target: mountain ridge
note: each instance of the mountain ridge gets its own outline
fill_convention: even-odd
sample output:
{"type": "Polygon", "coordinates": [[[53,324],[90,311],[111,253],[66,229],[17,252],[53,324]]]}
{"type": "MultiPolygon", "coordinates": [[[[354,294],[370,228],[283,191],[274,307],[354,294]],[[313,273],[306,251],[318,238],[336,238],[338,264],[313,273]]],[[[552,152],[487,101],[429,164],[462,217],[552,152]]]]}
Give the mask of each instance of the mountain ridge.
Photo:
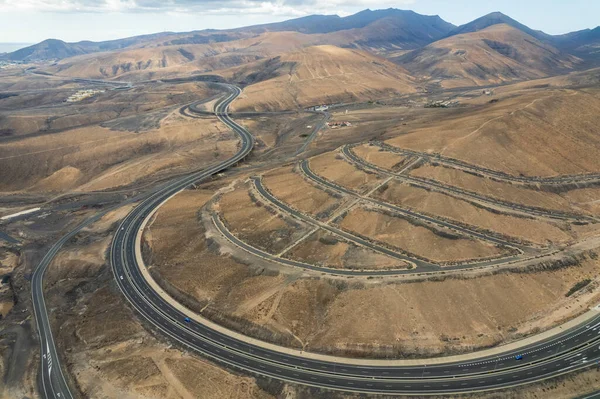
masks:
{"type": "Polygon", "coordinates": [[[448,37],[454,36],[459,34],[476,32],[498,24],[506,24],[524,32],[537,39],[543,41],[552,41],[553,36],[545,33],[539,30],[532,29],[525,25],[502,13],[502,12],[497,11],[485,15],[470,22],[457,27],[448,34],[448,37]]]}
{"type": "Polygon", "coordinates": [[[444,87],[456,87],[498,84],[526,79],[535,79],[574,70],[582,60],[563,52],[553,46],[534,37],[513,26],[503,23],[489,26],[484,29],[462,33],[448,37],[392,60],[405,67],[414,75],[431,80],[441,80],[444,87]]]}
{"type": "Polygon", "coordinates": [[[348,31],[357,34],[357,30],[362,30],[357,36],[364,36],[373,39],[365,40],[358,40],[356,44],[350,43],[341,43],[348,47],[369,47],[369,40],[381,44],[381,40],[375,40],[375,34],[369,33],[369,26],[385,19],[391,28],[388,34],[378,35],[392,46],[402,46],[408,48],[415,48],[428,44],[445,36],[455,25],[448,23],[438,16],[428,16],[419,14],[413,11],[388,8],[390,9],[372,11],[368,9],[346,17],[340,17],[336,15],[313,15],[276,23],[258,25],[226,30],[200,30],[180,33],[166,32],[101,42],[82,41],[71,43],[56,39],[50,39],[6,55],[4,59],[23,62],[49,60],[58,60],[77,55],[88,54],[103,51],[113,51],[137,46],[152,45],[156,46],[194,44],[202,44],[231,41],[251,37],[267,32],[278,32],[291,31],[306,34],[333,34],[332,41],[341,37],[333,33],[348,31]]]}
{"type": "Polygon", "coordinates": [[[72,43],[52,39],[0,56],[0,60],[5,59],[24,62],[53,61],[52,65],[44,67],[46,73],[93,78],[114,79],[126,78],[132,81],[212,73],[250,63],[263,61],[310,46],[328,45],[365,51],[401,65],[414,75],[429,80],[443,79],[445,84],[488,84],[547,76],[557,73],[600,65],[600,27],[554,36],[528,27],[500,12],[490,13],[458,27],[437,16],[422,15],[412,11],[390,8],[381,10],[367,9],[346,17],[334,15],[311,15],[281,22],[224,30],[207,29],[181,33],[164,32],[101,42],[83,41],[72,43]]]}

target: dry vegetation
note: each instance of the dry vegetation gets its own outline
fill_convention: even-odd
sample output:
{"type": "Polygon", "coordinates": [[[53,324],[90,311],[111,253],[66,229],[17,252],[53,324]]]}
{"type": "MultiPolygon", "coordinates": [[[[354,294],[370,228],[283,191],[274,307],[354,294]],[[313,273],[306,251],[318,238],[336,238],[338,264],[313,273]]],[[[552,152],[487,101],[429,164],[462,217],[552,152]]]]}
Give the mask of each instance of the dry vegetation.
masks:
{"type": "Polygon", "coordinates": [[[549,176],[596,172],[600,171],[597,152],[600,145],[597,129],[600,113],[600,99],[597,92],[591,92],[564,90],[560,91],[546,91],[542,90],[512,97],[504,96],[496,104],[487,104],[475,113],[463,114],[418,128],[387,141],[394,146],[428,152],[438,153],[474,164],[516,175],[537,176],[549,176]]]}
{"type": "Polygon", "coordinates": [[[358,169],[344,160],[340,154],[333,152],[322,155],[310,159],[310,167],[316,174],[337,184],[351,189],[357,192],[367,192],[383,182],[382,177],[372,173],[368,173],[358,169]]]}
{"type": "Polygon", "coordinates": [[[324,46],[309,47],[296,52],[283,54],[278,58],[270,60],[273,65],[260,62],[253,66],[245,66],[235,72],[245,74],[254,73],[258,70],[273,69],[273,77],[251,85],[244,90],[244,95],[234,102],[233,106],[235,110],[253,109],[260,110],[291,109],[326,103],[349,102],[372,99],[396,93],[403,94],[416,92],[412,82],[404,69],[386,60],[361,51],[346,49],[328,45],[324,46]]]}
{"type": "Polygon", "coordinates": [[[284,167],[273,170],[263,176],[264,186],[274,195],[278,198],[296,209],[321,219],[325,219],[340,206],[341,199],[315,187],[315,186],[308,182],[299,174],[295,172],[289,167],[284,167]]]}
{"type": "Polygon", "coordinates": [[[71,129],[52,134],[51,144],[46,135],[27,137],[14,141],[0,142],[0,191],[46,191],[61,192],[69,190],[90,191],[114,188],[149,179],[155,180],[161,176],[198,168],[221,159],[226,159],[236,150],[237,139],[226,127],[212,119],[193,119],[182,117],[176,110],[160,118],[160,127],[152,128],[142,132],[118,130],[114,128],[95,126],[71,129]]]}
{"type": "Polygon", "coordinates": [[[505,252],[495,246],[471,239],[441,234],[425,226],[412,223],[405,219],[388,215],[377,211],[360,208],[353,208],[339,224],[343,228],[385,243],[421,257],[437,262],[446,262],[463,261],[481,258],[487,258],[499,256],[505,252]]]}
{"type": "Polygon", "coordinates": [[[385,169],[394,170],[396,169],[405,162],[405,158],[402,156],[395,153],[384,151],[377,147],[365,144],[354,147],[352,150],[357,156],[369,163],[385,169]]]}
{"type": "Polygon", "coordinates": [[[415,52],[400,56],[397,60],[416,76],[438,79],[445,88],[498,84],[526,79],[538,79],[555,73],[574,69],[581,60],[575,57],[562,53],[551,45],[545,44],[525,33],[506,24],[497,24],[477,32],[456,35],[433,43],[415,52]]]}
{"type": "Polygon", "coordinates": [[[460,170],[438,166],[424,165],[422,167],[416,168],[411,171],[411,175],[432,179],[490,197],[514,203],[554,210],[571,210],[580,211],[584,210],[574,201],[569,199],[569,197],[580,198],[584,201],[589,196],[594,195],[598,190],[593,188],[587,189],[573,190],[564,194],[538,190],[527,186],[497,181],[473,175],[460,170]]]}
{"type": "Polygon", "coordinates": [[[395,269],[395,270],[407,268],[409,265],[390,257],[378,253],[366,248],[358,246],[352,243],[341,241],[336,237],[329,233],[322,230],[318,230],[305,240],[296,245],[286,256],[292,259],[333,268],[364,269],[368,270],[387,269],[395,269]]]}
{"type": "MultiPolygon", "coordinates": [[[[205,240],[202,225],[195,216],[201,206],[210,196],[210,191],[189,191],[174,198],[160,210],[147,238],[152,250],[152,270],[162,284],[180,297],[185,297],[187,305],[200,309],[205,307],[204,314],[213,317],[231,327],[261,338],[294,346],[304,346],[306,350],[359,354],[386,353],[419,353],[434,354],[455,352],[488,346],[547,328],[579,314],[600,299],[596,283],[570,297],[564,296],[575,284],[587,278],[596,279],[600,262],[590,258],[582,259],[579,265],[552,270],[521,273],[504,273],[473,278],[448,278],[437,281],[406,283],[387,283],[383,281],[356,282],[323,278],[298,280],[295,274],[285,275],[255,274],[253,263],[260,269],[261,261],[255,260],[249,264],[241,264],[229,255],[219,254],[205,240]]],[[[324,246],[322,238],[327,241],[332,238],[320,234],[299,249],[303,254],[324,246]]],[[[342,256],[341,244],[330,241],[331,247],[327,261],[340,264],[342,256]]],[[[318,262],[325,258],[315,250],[311,258],[318,262]]]]}
{"type": "Polygon", "coordinates": [[[385,191],[377,193],[377,197],[389,202],[393,203],[425,213],[436,215],[472,226],[500,233],[507,236],[539,244],[545,244],[549,241],[554,243],[570,241],[573,237],[566,226],[557,225],[550,222],[502,214],[484,209],[462,200],[441,193],[430,191],[403,183],[392,181],[387,184],[385,191]]]}
{"type": "Polygon", "coordinates": [[[293,221],[281,218],[278,214],[268,210],[249,193],[247,185],[225,194],[219,202],[218,208],[229,228],[236,236],[258,248],[277,253],[308,232],[307,227],[293,221]]]}

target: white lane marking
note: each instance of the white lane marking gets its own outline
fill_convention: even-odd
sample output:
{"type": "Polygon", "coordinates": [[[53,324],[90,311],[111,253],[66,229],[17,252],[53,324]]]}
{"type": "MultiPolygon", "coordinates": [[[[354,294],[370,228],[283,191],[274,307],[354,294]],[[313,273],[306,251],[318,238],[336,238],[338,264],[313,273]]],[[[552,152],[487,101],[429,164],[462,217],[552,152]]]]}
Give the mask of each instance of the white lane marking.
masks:
{"type": "Polygon", "coordinates": [[[47,340],[47,345],[46,352],[47,350],[47,355],[48,371],[49,375],[51,374],[52,366],[52,359],[50,351],[50,349],[48,341],[47,340]]]}
{"type": "Polygon", "coordinates": [[[582,355],[582,353],[577,353],[577,354],[570,356],[564,359],[564,360],[568,360],[582,355]]]}

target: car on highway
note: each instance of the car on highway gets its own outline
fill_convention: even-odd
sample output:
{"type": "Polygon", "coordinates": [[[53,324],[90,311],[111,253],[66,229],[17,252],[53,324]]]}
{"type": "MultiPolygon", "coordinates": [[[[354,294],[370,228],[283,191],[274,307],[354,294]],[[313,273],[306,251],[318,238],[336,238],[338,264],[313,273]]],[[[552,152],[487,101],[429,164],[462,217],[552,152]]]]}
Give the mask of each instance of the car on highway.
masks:
{"type": "Polygon", "coordinates": [[[188,317],[185,317],[184,320],[186,323],[190,323],[191,321],[192,320],[188,317]]]}
{"type": "Polygon", "coordinates": [[[523,359],[523,355],[519,355],[521,354],[515,356],[515,360],[521,360],[523,359]]]}

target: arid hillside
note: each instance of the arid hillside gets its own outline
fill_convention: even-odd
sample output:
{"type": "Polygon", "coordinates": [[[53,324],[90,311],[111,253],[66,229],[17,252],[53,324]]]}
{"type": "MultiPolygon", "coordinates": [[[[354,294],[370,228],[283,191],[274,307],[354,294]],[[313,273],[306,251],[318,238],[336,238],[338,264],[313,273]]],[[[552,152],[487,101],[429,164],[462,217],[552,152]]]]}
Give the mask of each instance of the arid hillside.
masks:
{"type": "Polygon", "coordinates": [[[66,59],[44,70],[52,75],[67,77],[106,78],[137,82],[145,80],[195,76],[201,74],[218,75],[227,80],[247,86],[242,97],[235,102],[232,108],[238,110],[266,110],[291,109],[324,103],[348,102],[372,100],[394,94],[404,94],[416,92],[413,81],[405,69],[382,58],[365,51],[341,48],[331,45],[311,46],[325,41],[321,35],[307,35],[290,32],[264,33],[258,37],[236,41],[196,45],[155,47],[80,56],[66,59]]]}
{"type": "MultiPolygon", "coordinates": [[[[498,87],[490,95],[473,89],[458,95],[460,108],[427,108],[416,105],[421,93],[410,97],[402,105],[362,104],[331,110],[330,127],[323,129],[313,142],[315,149],[336,138],[345,139],[336,150],[303,157],[279,166],[265,165],[179,194],[161,208],[145,233],[149,270],[162,287],[188,307],[228,327],[254,337],[304,350],[362,356],[433,355],[461,352],[506,343],[560,324],[586,311],[598,298],[599,204],[597,118],[600,113],[597,88],[574,88],[594,81],[597,71],[498,87]],[[358,273],[350,279],[338,274],[347,269],[358,273]],[[397,276],[381,276],[382,270],[397,276]]],[[[332,49],[342,52],[336,56],[362,53],[318,45],[280,59],[297,63],[291,73],[248,86],[236,106],[248,101],[255,88],[275,82],[287,89],[317,69],[302,67],[302,55],[310,51],[326,54],[332,49]]],[[[263,89],[277,94],[275,85],[263,89]]],[[[310,78],[325,87],[322,79],[310,78]]]]}
{"type": "Polygon", "coordinates": [[[373,11],[368,10],[343,18],[335,16],[313,16],[272,24],[261,25],[219,32],[202,31],[185,33],[167,33],[127,38],[119,41],[66,43],[58,40],[49,40],[8,55],[9,59],[30,61],[37,60],[61,60],[46,71],[63,76],[95,78],[121,78],[135,81],[211,72],[290,52],[311,45],[326,44],[364,49],[376,53],[419,48],[445,36],[455,26],[436,16],[425,16],[409,11],[389,9],[373,11]]]}
{"type": "Polygon", "coordinates": [[[52,144],[48,144],[48,136],[36,136],[26,139],[0,144],[0,172],[1,178],[0,191],[62,192],[68,190],[96,191],[129,185],[141,179],[156,179],[167,171],[190,169],[226,158],[235,152],[236,140],[222,124],[209,120],[187,120],[173,113],[162,120],[159,127],[140,133],[98,126],[73,129],[52,135],[52,144]]]}
{"type": "Polygon", "coordinates": [[[243,94],[233,105],[234,110],[245,110],[250,109],[261,110],[290,109],[326,103],[351,102],[359,100],[370,100],[387,95],[412,93],[416,91],[411,78],[404,69],[384,59],[359,50],[344,49],[329,45],[311,47],[285,54],[270,61],[272,64],[261,62],[223,72],[224,76],[236,76],[236,79],[245,79],[249,76],[269,72],[272,77],[246,87],[243,94]]]}
{"type": "Polygon", "coordinates": [[[404,66],[415,76],[424,78],[440,80],[444,88],[498,84],[514,81],[539,78],[570,70],[576,67],[580,60],[572,56],[562,53],[558,50],[517,29],[506,24],[497,24],[480,31],[460,34],[433,43],[423,48],[399,57],[394,60],[404,66]]]}
{"type": "Polygon", "coordinates": [[[219,90],[202,83],[165,84],[155,83],[123,90],[112,90],[107,86],[79,83],[52,77],[26,74],[22,76],[4,77],[4,86],[13,94],[0,100],[0,190],[4,193],[61,193],[73,191],[94,191],[126,186],[148,179],[152,181],[177,173],[181,173],[229,157],[238,144],[235,135],[215,118],[209,116],[202,118],[179,111],[183,105],[220,96],[219,90]],[[67,99],[85,90],[92,90],[91,96],[70,103],[67,99]]]}
{"type": "Polygon", "coordinates": [[[494,101],[483,105],[480,112],[456,116],[441,122],[407,132],[400,126],[394,131],[406,133],[388,141],[394,146],[443,155],[514,175],[537,176],[554,176],[564,174],[574,174],[597,173],[600,169],[598,125],[600,114],[600,95],[596,89],[583,91],[563,90],[534,91],[515,96],[515,91],[507,90],[494,101]]]}
{"type": "Polygon", "coordinates": [[[320,35],[308,35],[292,32],[280,32],[278,33],[266,33],[250,38],[220,42],[172,44],[168,45],[149,45],[145,47],[130,48],[118,51],[89,54],[65,59],[44,71],[61,76],[128,80],[135,81],[186,76],[216,71],[251,62],[306,46],[321,43],[320,35]]]}
{"type": "Polygon", "coordinates": [[[237,29],[161,33],[104,42],[48,40],[0,58],[0,381],[0,397],[34,397],[47,370],[63,370],[75,397],[165,399],[357,399],[369,394],[362,384],[386,384],[377,394],[440,394],[472,399],[580,397],[580,390],[600,387],[600,370],[596,370],[600,301],[600,68],[594,69],[594,56],[600,60],[598,27],[557,37],[533,30],[497,12],[456,28],[439,17],[388,8],[346,16],[320,15],[237,29]],[[348,357],[366,368],[305,363],[316,354],[348,357]],[[419,363],[418,369],[378,370],[371,362],[385,360],[419,363]],[[245,344],[280,345],[306,360],[280,356],[245,344]],[[451,383],[452,392],[419,390],[422,382],[451,383]],[[448,355],[463,355],[459,364],[436,358],[448,355]],[[565,332],[548,348],[550,330],[565,332]],[[444,361],[449,376],[429,366],[444,361]],[[47,324],[38,316],[48,314],[52,334],[45,334],[47,324]],[[236,342],[223,339],[223,333],[241,334],[236,342]],[[397,392],[391,381],[412,388],[397,392]],[[538,345],[524,344],[523,339],[544,340],[538,345]],[[48,348],[54,338],[58,357],[48,348]]]}
{"type": "Polygon", "coordinates": [[[409,10],[390,9],[381,10],[365,10],[342,18],[336,15],[313,15],[270,24],[257,25],[222,31],[206,30],[187,32],[165,32],[100,42],[84,41],[68,43],[61,40],[49,39],[34,45],[21,49],[9,54],[0,54],[0,59],[28,62],[46,60],[59,60],[79,55],[142,48],[209,44],[229,42],[257,36],[269,32],[295,32],[313,35],[333,35],[325,43],[338,44],[342,41],[348,45],[375,50],[404,48],[411,49],[420,47],[443,37],[456,27],[437,16],[422,15],[409,10]]]}

